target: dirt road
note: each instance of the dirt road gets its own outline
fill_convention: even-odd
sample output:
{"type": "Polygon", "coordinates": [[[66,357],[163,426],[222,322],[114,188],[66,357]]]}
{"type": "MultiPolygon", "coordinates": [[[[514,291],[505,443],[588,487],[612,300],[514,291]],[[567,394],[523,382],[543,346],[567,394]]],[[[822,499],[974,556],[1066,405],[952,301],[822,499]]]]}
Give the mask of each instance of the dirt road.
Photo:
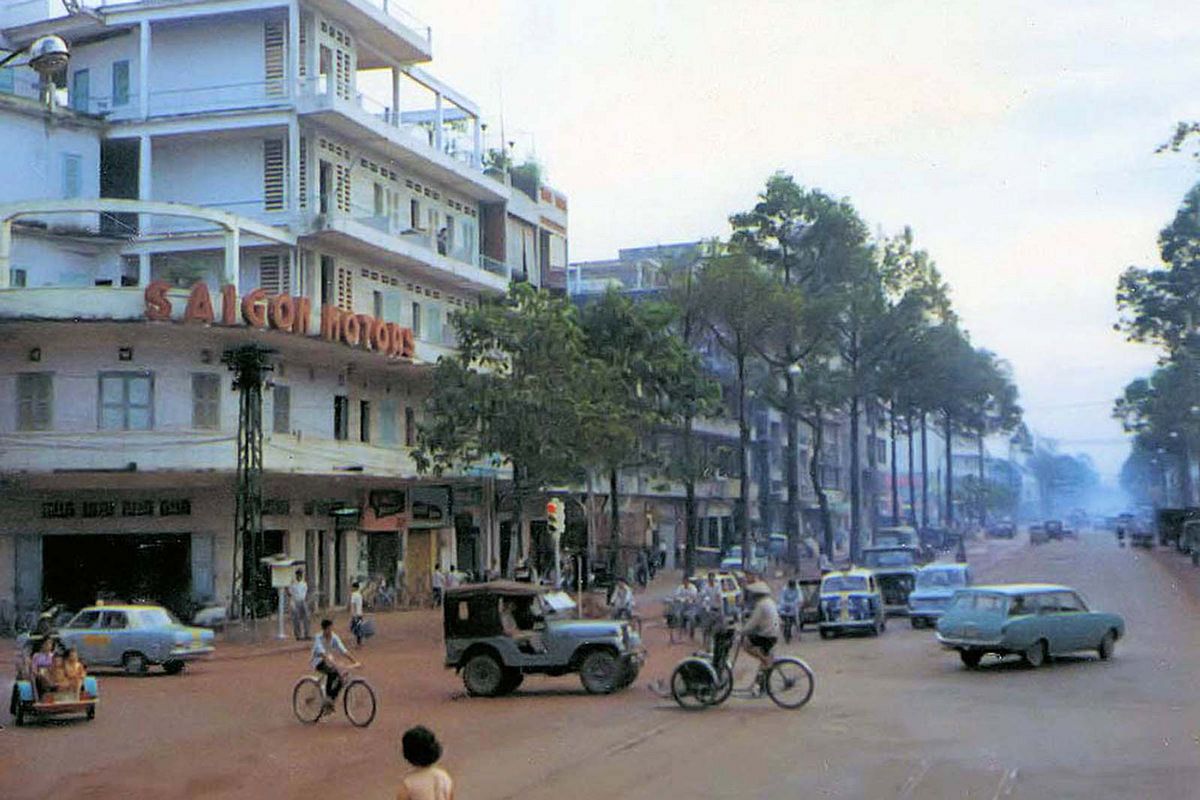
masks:
{"type": "Polygon", "coordinates": [[[979,579],[1065,582],[1080,589],[1095,607],[1123,613],[1129,630],[1110,663],[1088,656],[1060,660],[1037,671],[988,660],[980,671],[965,671],[956,656],[937,648],[931,631],[910,629],[905,619],[893,618],[882,637],[820,641],[811,631],[789,649],[807,659],[817,673],[817,692],[811,704],[798,712],[779,711],[766,701],[733,700],[720,708],[690,714],[646,691],[647,680],[665,674],[690,648],[667,645],[665,629],[646,625],[651,661],[633,689],[611,697],[588,697],[574,678],[528,678],[518,695],[495,700],[467,699],[455,674],[441,668],[440,625],[432,611],[387,616],[362,656],[382,704],[375,724],[357,731],[341,715],[308,728],[292,718],[290,686],[306,670],[303,653],[214,661],[176,677],[101,677],[104,700],[95,722],[55,723],[0,732],[0,797],[145,798],[246,797],[389,797],[403,768],[398,751],[399,733],[418,721],[435,729],[446,745],[445,764],[457,778],[460,798],[800,798],[1187,798],[1200,796],[1200,702],[1193,684],[1200,661],[1196,586],[1200,575],[1166,554],[1118,549],[1109,535],[1084,535],[1083,540],[1030,547],[1025,540],[989,543],[987,552],[972,556],[979,579]]]}

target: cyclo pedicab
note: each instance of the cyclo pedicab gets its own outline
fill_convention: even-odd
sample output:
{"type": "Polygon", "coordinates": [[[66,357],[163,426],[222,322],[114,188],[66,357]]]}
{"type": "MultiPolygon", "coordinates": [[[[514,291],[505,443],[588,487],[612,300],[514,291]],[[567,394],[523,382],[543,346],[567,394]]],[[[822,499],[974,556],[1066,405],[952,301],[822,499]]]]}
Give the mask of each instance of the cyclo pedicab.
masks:
{"type": "MultiPolygon", "coordinates": [[[[713,652],[697,652],[681,661],[672,672],[669,685],[670,695],[684,709],[701,709],[721,704],[733,694],[746,698],[758,698],[761,693],[757,669],[746,686],[735,686],[735,670],[742,647],[743,635],[738,627],[725,624],[713,632],[713,652]]],[[[794,709],[800,708],[810,700],[814,690],[814,677],[811,668],[801,659],[791,656],[774,656],[761,685],[767,695],[781,708],[794,709]]]]}
{"type": "Polygon", "coordinates": [[[13,717],[15,725],[20,726],[33,717],[42,717],[83,714],[88,721],[94,719],[99,698],[98,683],[94,676],[84,675],[78,693],[60,690],[39,692],[36,678],[32,669],[30,656],[38,649],[45,638],[52,637],[55,652],[61,652],[61,644],[53,634],[44,633],[39,635],[33,635],[20,642],[17,651],[16,678],[13,686],[10,703],[10,712],[13,717]]]}

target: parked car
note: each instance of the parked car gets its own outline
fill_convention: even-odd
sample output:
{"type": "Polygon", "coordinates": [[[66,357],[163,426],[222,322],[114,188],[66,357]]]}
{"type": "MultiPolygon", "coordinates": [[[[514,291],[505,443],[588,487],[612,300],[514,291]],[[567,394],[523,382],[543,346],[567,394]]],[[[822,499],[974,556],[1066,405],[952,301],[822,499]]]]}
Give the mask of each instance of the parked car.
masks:
{"type": "Polygon", "coordinates": [[[910,621],[913,628],[933,626],[945,611],[957,591],[973,584],[971,572],[967,564],[949,563],[939,563],[923,566],[918,573],[915,586],[908,599],[910,621]]]}
{"type": "Polygon", "coordinates": [[[513,692],[528,674],[561,675],[579,673],[583,687],[592,694],[611,693],[632,684],[646,658],[640,637],[627,621],[574,619],[575,605],[569,595],[527,583],[496,581],[447,589],[444,599],[443,625],[446,656],[444,665],[460,673],[468,693],[474,696],[495,696],[513,692]],[[506,634],[502,621],[502,603],[508,607],[520,635],[506,634]]]}
{"type": "Polygon", "coordinates": [[[948,534],[947,530],[943,528],[933,527],[928,527],[920,529],[920,541],[922,546],[934,550],[946,550],[945,542],[948,534]]]}
{"type": "MultiPolygon", "coordinates": [[[[720,568],[724,571],[743,570],[743,554],[741,545],[732,546],[720,563],[720,568]]],[[[749,570],[760,575],[765,573],[768,568],[768,556],[766,551],[760,544],[755,544],[752,553],[749,564],[749,570]]]]}
{"type": "MultiPolygon", "coordinates": [[[[1154,545],[1154,535],[1152,531],[1145,523],[1140,520],[1135,519],[1127,529],[1131,546],[1138,546],[1151,549],[1154,545]]],[[[1181,534],[1176,532],[1170,542],[1180,548],[1181,534]]],[[[1180,528],[1182,531],[1182,522],[1180,528]]]]}
{"type": "Polygon", "coordinates": [[[1006,584],[981,586],[959,590],[937,625],[937,638],[944,647],[956,650],[965,666],[975,669],[985,654],[1020,655],[1030,667],[1041,666],[1049,657],[1092,649],[1105,661],[1112,656],[1116,642],[1125,634],[1125,624],[1120,615],[1091,611],[1077,592],[1066,586],[1047,584],[1006,584]]]}
{"type": "Polygon", "coordinates": [[[822,579],[820,590],[821,619],[818,624],[821,637],[826,639],[842,632],[856,630],[878,635],[887,629],[883,601],[875,576],[869,569],[853,568],[848,570],[828,572],[822,579]]]}
{"type": "Polygon", "coordinates": [[[99,666],[120,667],[130,674],[144,674],[150,666],[160,665],[167,674],[176,674],[183,671],[188,662],[209,658],[214,651],[214,635],[211,630],[183,625],[164,607],[146,604],[88,606],[81,610],[57,632],[64,647],[77,649],[80,658],[89,668],[99,666]]]}
{"type": "Polygon", "coordinates": [[[997,538],[1014,539],[1016,530],[1015,525],[1009,522],[1001,522],[991,525],[987,530],[987,536],[991,538],[997,538]]]}
{"type": "Polygon", "coordinates": [[[906,546],[864,547],[862,565],[873,572],[883,598],[885,614],[908,614],[908,597],[915,584],[918,571],[918,552],[915,548],[906,546]]]}

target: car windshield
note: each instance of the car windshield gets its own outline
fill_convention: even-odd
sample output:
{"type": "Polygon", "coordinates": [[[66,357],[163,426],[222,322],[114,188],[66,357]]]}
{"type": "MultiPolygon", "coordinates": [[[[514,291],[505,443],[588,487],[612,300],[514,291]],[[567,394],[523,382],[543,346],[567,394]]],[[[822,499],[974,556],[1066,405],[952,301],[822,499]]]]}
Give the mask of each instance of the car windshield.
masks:
{"type": "Polygon", "coordinates": [[[865,554],[865,561],[867,566],[873,567],[910,566],[915,562],[911,553],[904,551],[882,551],[880,552],[869,552],[865,554]]]}
{"type": "Polygon", "coordinates": [[[918,574],[916,588],[941,588],[960,587],[965,585],[965,574],[963,570],[941,569],[925,570],[918,574]]]}
{"type": "Polygon", "coordinates": [[[965,591],[955,594],[951,604],[951,609],[956,611],[971,610],[994,611],[1003,611],[1006,607],[1008,598],[1004,595],[995,593],[965,591]]]}
{"type": "Polygon", "coordinates": [[[78,613],[65,627],[71,629],[84,629],[96,627],[98,623],[100,615],[100,611],[94,610],[85,610],[78,613]]]}
{"type": "Polygon", "coordinates": [[[541,600],[544,612],[550,614],[559,614],[569,612],[576,608],[576,604],[572,598],[566,592],[548,592],[541,595],[541,600]]]}
{"type": "Polygon", "coordinates": [[[867,582],[865,577],[859,576],[833,576],[825,578],[821,591],[832,592],[857,591],[865,591],[867,588],[867,582]]]}
{"type": "Polygon", "coordinates": [[[168,611],[162,608],[140,609],[137,615],[143,627],[170,625],[173,624],[180,624],[176,618],[168,611]]]}

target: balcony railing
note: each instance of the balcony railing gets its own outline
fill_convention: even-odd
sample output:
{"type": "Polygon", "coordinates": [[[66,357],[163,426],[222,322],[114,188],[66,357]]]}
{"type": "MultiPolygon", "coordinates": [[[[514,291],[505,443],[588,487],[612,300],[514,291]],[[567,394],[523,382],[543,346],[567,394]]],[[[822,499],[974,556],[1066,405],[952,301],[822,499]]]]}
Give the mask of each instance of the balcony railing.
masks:
{"type": "Polygon", "coordinates": [[[431,46],[432,35],[430,26],[402,7],[393,0],[366,0],[372,5],[382,10],[395,20],[424,38],[427,46],[431,46]]]}

